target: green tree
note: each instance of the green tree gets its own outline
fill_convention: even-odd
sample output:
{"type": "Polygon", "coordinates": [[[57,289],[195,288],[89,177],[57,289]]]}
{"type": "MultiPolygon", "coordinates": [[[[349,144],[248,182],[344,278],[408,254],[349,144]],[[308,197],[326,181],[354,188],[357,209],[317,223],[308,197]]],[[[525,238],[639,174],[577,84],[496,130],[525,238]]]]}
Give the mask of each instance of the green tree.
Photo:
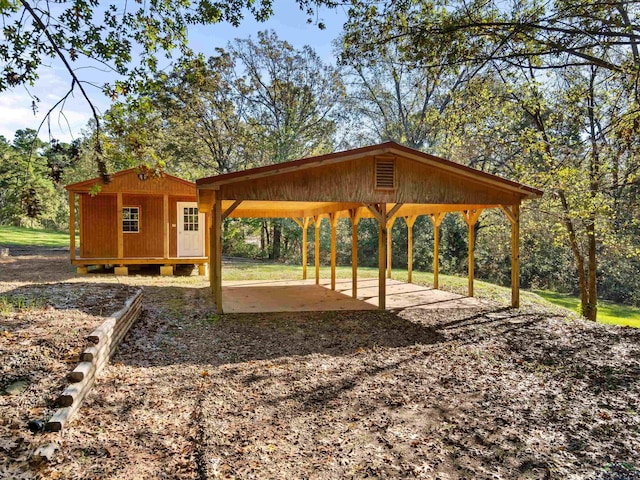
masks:
{"type": "Polygon", "coordinates": [[[519,173],[516,178],[527,179],[549,192],[539,211],[555,226],[555,237],[572,252],[584,316],[591,319],[597,316],[598,257],[604,252],[620,251],[614,256],[633,260],[633,250],[622,246],[637,243],[637,230],[632,219],[638,208],[632,194],[637,190],[638,94],[637,81],[640,70],[638,10],[635,2],[612,3],[561,1],[547,3],[517,2],[510,8],[494,2],[447,2],[440,4],[410,0],[405,2],[354,2],[345,37],[345,49],[347,57],[374,56],[386,45],[401,42],[406,46],[400,53],[402,62],[424,62],[425,66],[437,69],[439,65],[431,59],[431,47],[434,42],[446,42],[450,47],[447,65],[487,64],[503,79],[504,92],[486,90],[500,116],[484,116],[495,121],[472,122],[464,131],[468,141],[458,140],[459,157],[469,158],[485,144],[496,161],[488,164],[497,173],[506,168],[519,173]],[[492,122],[495,126],[497,141],[492,145],[482,138],[492,122]],[[505,135],[512,140],[512,147],[502,140],[505,135]]]}
{"type": "MultiPolygon", "coordinates": [[[[20,0],[1,0],[0,15],[3,25],[3,34],[0,40],[0,92],[18,86],[32,85],[38,78],[38,69],[54,58],[62,62],[70,79],[68,90],[49,113],[64,104],[65,100],[77,90],[86,101],[95,120],[94,141],[98,168],[104,179],[108,180],[100,139],[100,120],[86,81],[77,67],[93,66],[114,73],[116,80],[102,87],[103,92],[113,98],[123,95],[147,91],[148,81],[158,70],[159,58],[190,57],[192,53],[188,41],[188,28],[192,25],[211,25],[223,22],[238,26],[246,15],[262,22],[272,15],[273,0],[235,0],[231,1],[185,0],[178,2],[159,0],[126,3],[91,0],[40,1],[20,0]]],[[[298,7],[305,11],[310,21],[320,5],[336,6],[332,0],[296,0],[298,7]]],[[[317,21],[318,26],[323,29],[322,21],[317,21]]],[[[34,98],[34,110],[38,100],[34,98]]]]}
{"type": "Polygon", "coordinates": [[[431,47],[435,44],[450,44],[449,65],[486,62],[498,60],[511,65],[524,66],[532,65],[537,69],[560,69],[571,66],[592,65],[623,76],[629,85],[635,85],[636,100],[639,93],[637,81],[640,70],[640,12],[636,1],[602,2],[595,0],[557,0],[549,2],[526,0],[507,4],[494,0],[450,1],[438,2],[414,0],[374,2],[370,0],[355,0],[351,5],[346,29],[345,44],[349,55],[353,57],[371,54],[382,45],[400,40],[408,47],[401,53],[405,60],[438,67],[431,59],[431,47]]]}
{"type": "Polygon", "coordinates": [[[238,39],[229,46],[229,53],[236,61],[236,67],[242,72],[236,83],[238,89],[237,94],[245,104],[243,115],[251,131],[252,138],[264,153],[263,163],[277,163],[331,151],[339,109],[345,93],[339,70],[324,63],[310,46],[305,46],[297,50],[289,43],[279,39],[274,31],[258,32],[257,42],[251,39],[238,39]]]}
{"type": "Polygon", "coordinates": [[[54,141],[50,145],[38,139],[35,130],[17,130],[13,143],[9,143],[4,137],[0,137],[0,224],[39,226],[58,229],[66,226],[67,218],[65,196],[58,187],[65,171],[74,164],[76,157],[76,149],[74,145],[67,145],[54,141]]]}
{"type": "MultiPolygon", "coordinates": [[[[238,86],[238,95],[245,106],[243,113],[252,142],[262,154],[260,163],[271,164],[328,152],[333,149],[338,110],[344,96],[344,90],[339,71],[335,68],[324,64],[310,46],[297,50],[287,42],[280,40],[274,32],[259,32],[257,42],[251,39],[237,40],[229,46],[229,52],[242,76],[234,83],[238,86]]],[[[277,219],[270,221],[270,257],[277,260],[281,255],[281,245],[291,245],[298,230],[287,223],[277,219]],[[286,235],[282,238],[283,230],[286,235]]]]}
{"type": "MultiPolygon", "coordinates": [[[[308,45],[298,50],[287,42],[280,40],[274,32],[260,32],[257,40],[237,40],[207,60],[197,57],[183,62],[171,72],[157,75],[152,93],[144,97],[133,96],[111,108],[105,118],[106,134],[104,145],[114,163],[166,163],[167,171],[189,178],[225,173],[244,168],[275,163],[332,151],[344,90],[338,70],[323,63],[308,45]]],[[[264,220],[262,229],[265,240],[264,251],[277,260],[286,250],[299,248],[298,227],[293,223],[264,220]]]]}

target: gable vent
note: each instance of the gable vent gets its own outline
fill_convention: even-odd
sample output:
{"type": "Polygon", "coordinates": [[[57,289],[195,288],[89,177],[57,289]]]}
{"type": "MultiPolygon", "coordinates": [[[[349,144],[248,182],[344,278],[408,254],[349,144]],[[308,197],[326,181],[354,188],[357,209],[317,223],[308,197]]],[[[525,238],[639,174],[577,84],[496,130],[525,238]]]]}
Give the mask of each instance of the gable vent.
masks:
{"type": "Polygon", "coordinates": [[[380,189],[395,189],[395,162],[391,159],[376,159],[375,166],[375,188],[380,189]]]}

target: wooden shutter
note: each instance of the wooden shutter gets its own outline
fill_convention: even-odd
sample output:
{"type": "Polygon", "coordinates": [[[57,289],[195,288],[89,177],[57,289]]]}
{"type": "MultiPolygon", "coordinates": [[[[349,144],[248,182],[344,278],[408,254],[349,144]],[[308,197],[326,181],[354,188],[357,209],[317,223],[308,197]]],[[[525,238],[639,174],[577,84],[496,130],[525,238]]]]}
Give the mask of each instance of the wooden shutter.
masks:
{"type": "Polygon", "coordinates": [[[378,189],[392,190],[396,188],[395,164],[394,159],[384,158],[377,158],[375,161],[375,188],[378,189]]]}

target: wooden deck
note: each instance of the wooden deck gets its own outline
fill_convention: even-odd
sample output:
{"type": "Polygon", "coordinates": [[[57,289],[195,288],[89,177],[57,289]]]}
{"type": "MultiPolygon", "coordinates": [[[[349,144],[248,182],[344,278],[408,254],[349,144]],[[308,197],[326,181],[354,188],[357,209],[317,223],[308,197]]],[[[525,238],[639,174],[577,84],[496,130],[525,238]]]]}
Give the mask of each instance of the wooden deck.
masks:
{"type": "MultiPolygon", "coordinates": [[[[252,281],[228,281],[223,283],[223,307],[225,313],[250,313],[316,311],[378,310],[378,279],[358,279],[358,296],[356,300],[351,296],[352,280],[336,280],[336,291],[330,290],[331,280],[321,280],[320,285],[316,285],[314,280],[252,281]]],[[[386,310],[395,311],[410,308],[428,309],[445,308],[477,308],[483,306],[483,302],[475,298],[463,296],[429,287],[386,279],[386,310]]]]}

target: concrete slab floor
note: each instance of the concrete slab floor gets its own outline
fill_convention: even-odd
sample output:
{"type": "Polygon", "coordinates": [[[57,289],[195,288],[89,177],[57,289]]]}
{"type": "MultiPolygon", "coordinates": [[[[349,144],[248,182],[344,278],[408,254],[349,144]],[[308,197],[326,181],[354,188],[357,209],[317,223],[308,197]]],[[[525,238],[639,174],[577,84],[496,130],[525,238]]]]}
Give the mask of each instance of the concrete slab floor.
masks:
{"type": "MultiPolygon", "coordinates": [[[[223,281],[223,308],[225,313],[256,313],[306,311],[375,310],[378,306],[378,279],[358,279],[358,299],[351,297],[351,280],[340,279],[336,280],[336,291],[330,290],[330,280],[320,279],[320,285],[316,285],[314,279],[309,280],[249,281],[223,281]]],[[[440,308],[477,308],[483,305],[480,300],[424,286],[406,283],[390,279],[386,279],[387,291],[386,304],[387,310],[399,310],[409,308],[431,309],[440,308]]]]}

